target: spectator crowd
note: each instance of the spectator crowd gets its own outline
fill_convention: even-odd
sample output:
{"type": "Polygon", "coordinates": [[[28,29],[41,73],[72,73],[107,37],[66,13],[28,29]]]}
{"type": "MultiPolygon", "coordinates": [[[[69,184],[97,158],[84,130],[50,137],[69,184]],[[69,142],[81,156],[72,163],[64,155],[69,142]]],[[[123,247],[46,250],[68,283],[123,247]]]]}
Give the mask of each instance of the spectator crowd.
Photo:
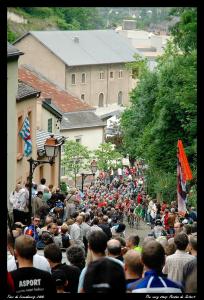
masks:
{"type": "Polygon", "coordinates": [[[66,194],[51,185],[46,186],[46,179],[42,178],[39,184],[33,184],[32,191],[32,219],[30,223],[28,206],[29,192],[29,183],[22,187],[19,183],[10,196],[10,206],[9,217],[12,224],[8,230],[7,239],[7,288],[10,295],[53,295],[57,293],[179,293],[197,293],[197,213],[194,207],[188,207],[186,214],[179,214],[176,202],[160,201],[151,198],[145,191],[145,177],[133,168],[126,168],[125,172],[120,171],[118,176],[112,176],[108,182],[101,176],[82,190],[75,188],[70,188],[66,194]],[[138,233],[138,227],[133,226],[139,221],[140,226],[145,222],[149,227],[149,234],[142,240],[138,233]],[[131,235],[126,234],[131,219],[133,221],[131,235]],[[64,252],[66,256],[66,262],[62,261],[64,252]]]}

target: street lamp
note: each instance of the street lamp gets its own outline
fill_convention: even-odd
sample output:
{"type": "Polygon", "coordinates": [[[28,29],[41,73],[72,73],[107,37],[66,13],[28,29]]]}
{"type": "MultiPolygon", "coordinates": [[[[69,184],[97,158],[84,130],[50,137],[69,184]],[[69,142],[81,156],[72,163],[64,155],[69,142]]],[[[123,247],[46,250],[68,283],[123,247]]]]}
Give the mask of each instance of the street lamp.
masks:
{"type": "Polygon", "coordinates": [[[91,173],[87,174],[82,173],[81,175],[82,177],[82,187],[81,189],[83,194],[83,189],[85,178],[88,176],[93,175],[94,180],[95,178],[95,174],[97,171],[97,162],[94,160],[93,160],[90,165],[90,168],[92,172],[93,173],[89,174],[91,173]]]}
{"type": "Polygon", "coordinates": [[[59,149],[64,142],[64,138],[59,144],[56,138],[55,139],[53,134],[51,134],[49,138],[46,141],[44,145],[45,152],[45,156],[49,159],[47,160],[35,160],[31,157],[32,158],[28,159],[29,165],[30,166],[29,169],[29,215],[30,221],[31,223],[32,209],[31,203],[32,195],[32,183],[33,175],[34,171],[37,166],[42,164],[49,163],[50,165],[54,164],[54,160],[57,156],[59,152],[59,149]]]}

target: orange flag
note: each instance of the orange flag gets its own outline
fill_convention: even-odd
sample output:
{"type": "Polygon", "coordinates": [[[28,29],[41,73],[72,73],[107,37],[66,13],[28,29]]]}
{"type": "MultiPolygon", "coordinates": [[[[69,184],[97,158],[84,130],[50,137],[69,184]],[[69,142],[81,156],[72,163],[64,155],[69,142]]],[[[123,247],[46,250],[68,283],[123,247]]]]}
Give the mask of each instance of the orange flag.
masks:
{"type": "Polygon", "coordinates": [[[189,165],[187,157],[185,153],[185,151],[181,140],[178,140],[178,145],[177,143],[178,151],[178,158],[181,165],[183,176],[184,181],[187,181],[192,179],[193,178],[192,176],[192,172],[189,165]]]}

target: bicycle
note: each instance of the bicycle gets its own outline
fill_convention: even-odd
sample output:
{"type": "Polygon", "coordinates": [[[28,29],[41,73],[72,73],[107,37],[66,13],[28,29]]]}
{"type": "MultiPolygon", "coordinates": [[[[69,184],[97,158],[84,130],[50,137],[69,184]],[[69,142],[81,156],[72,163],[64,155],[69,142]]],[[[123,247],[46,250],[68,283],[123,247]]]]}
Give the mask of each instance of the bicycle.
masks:
{"type": "Polygon", "coordinates": [[[135,215],[135,221],[136,229],[139,229],[140,221],[140,216],[139,215],[135,215]]]}
{"type": "Polygon", "coordinates": [[[130,227],[130,228],[134,228],[135,218],[134,214],[132,213],[131,212],[128,219],[128,223],[130,227]]]}

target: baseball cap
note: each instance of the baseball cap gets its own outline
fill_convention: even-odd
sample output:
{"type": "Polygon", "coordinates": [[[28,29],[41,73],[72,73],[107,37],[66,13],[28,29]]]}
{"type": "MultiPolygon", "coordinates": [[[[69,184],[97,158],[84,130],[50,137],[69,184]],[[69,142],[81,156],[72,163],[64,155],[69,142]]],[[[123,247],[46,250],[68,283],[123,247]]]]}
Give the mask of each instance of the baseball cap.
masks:
{"type": "Polygon", "coordinates": [[[64,271],[60,269],[56,270],[52,273],[52,278],[54,279],[56,286],[62,286],[66,283],[67,279],[64,271]]]}
{"type": "Polygon", "coordinates": [[[85,275],[83,288],[84,288],[85,293],[125,293],[126,291],[125,275],[122,266],[118,263],[108,258],[102,258],[98,260],[93,262],[91,262],[88,266],[87,271],[85,275]]]}

